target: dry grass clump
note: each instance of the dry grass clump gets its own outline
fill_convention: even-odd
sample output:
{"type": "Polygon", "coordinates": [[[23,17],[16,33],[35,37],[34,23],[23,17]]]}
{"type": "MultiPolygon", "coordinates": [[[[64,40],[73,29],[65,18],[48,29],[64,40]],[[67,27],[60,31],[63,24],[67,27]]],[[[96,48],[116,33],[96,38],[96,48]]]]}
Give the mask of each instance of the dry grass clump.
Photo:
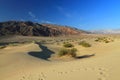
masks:
{"type": "Polygon", "coordinates": [[[24,44],[35,43],[35,41],[26,41],[24,42],[15,42],[3,43],[0,44],[0,49],[2,49],[9,46],[18,46],[24,44]]]}
{"type": "Polygon", "coordinates": [[[91,47],[91,44],[90,44],[85,41],[82,41],[78,43],[80,45],[84,47],[91,47]]]}
{"type": "Polygon", "coordinates": [[[69,56],[76,57],[76,53],[77,49],[75,48],[68,49],[64,48],[62,49],[61,49],[58,55],[61,57],[62,56],[68,55],[69,56]]]}
{"type": "Polygon", "coordinates": [[[74,47],[74,45],[68,42],[64,42],[63,45],[64,48],[61,49],[58,54],[60,57],[63,56],[67,55],[72,57],[76,57],[76,55],[77,49],[72,47],[74,47]]]}
{"type": "Polygon", "coordinates": [[[107,43],[112,42],[114,41],[110,38],[104,37],[100,37],[95,40],[97,42],[102,42],[107,43]]]}
{"type": "Polygon", "coordinates": [[[17,46],[21,43],[10,43],[6,46],[17,46]]]}
{"type": "Polygon", "coordinates": [[[7,46],[0,46],[0,49],[2,49],[6,47],[7,46]]]}
{"type": "Polygon", "coordinates": [[[18,46],[22,44],[26,44],[35,43],[35,41],[26,41],[24,42],[16,42],[10,43],[6,46],[18,46]]]}
{"type": "Polygon", "coordinates": [[[67,48],[75,47],[74,46],[74,45],[70,43],[66,42],[66,44],[65,42],[63,46],[67,48]]]}
{"type": "Polygon", "coordinates": [[[44,44],[44,43],[48,42],[45,40],[41,40],[40,43],[44,44]]]}

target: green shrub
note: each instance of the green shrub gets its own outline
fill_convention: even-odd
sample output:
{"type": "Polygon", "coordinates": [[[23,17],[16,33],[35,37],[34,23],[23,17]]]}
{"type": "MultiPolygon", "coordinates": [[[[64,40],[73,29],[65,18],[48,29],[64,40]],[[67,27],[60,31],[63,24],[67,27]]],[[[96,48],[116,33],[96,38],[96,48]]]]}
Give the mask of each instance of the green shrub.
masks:
{"type": "Polygon", "coordinates": [[[63,42],[63,44],[69,43],[67,42],[63,42]]]}
{"type": "Polygon", "coordinates": [[[92,46],[88,43],[84,41],[80,41],[82,42],[79,42],[79,46],[80,45],[84,47],[90,47],[92,46]]]}
{"type": "Polygon", "coordinates": [[[76,57],[77,48],[76,50],[76,48],[72,48],[72,50],[71,48],[69,53],[72,57],[76,57]]]}
{"type": "Polygon", "coordinates": [[[94,41],[99,42],[103,42],[107,39],[104,37],[100,37],[102,38],[98,38],[94,41]]]}
{"type": "Polygon", "coordinates": [[[105,43],[109,43],[111,41],[107,41],[106,39],[105,43]]]}
{"type": "Polygon", "coordinates": [[[9,44],[7,45],[9,46],[17,46],[21,43],[11,43],[9,44]]]}
{"type": "Polygon", "coordinates": [[[74,45],[70,43],[65,43],[63,46],[67,48],[74,47],[74,45]]]}
{"type": "Polygon", "coordinates": [[[100,37],[102,38],[98,38],[94,41],[98,42],[102,42],[107,43],[112,42],[114,41],[110,38],[104,37],[100,37]]]}
{"type": "Polygon", "coordinates": [[[44,43],[48,42],[45,40],[41,40],[40,42],[44,44],[44,43]]]}
{"type": "Polygon", "coordinates": [[[73,57],[76,57],[76,53],[77,49],[75,48],[69,49],[63,48],[65,49],[61,49],[58,55],[61,56],[69,55],[73,57]]]}
{"type": "Polygon", "coordinates": [[[61,49],[58,55],[61,56],[63,56],[67,54],[68,53],[68,49],[61,49]]]}
{"type": "Polygon", "coordinates": [[[7,46],[0,46],[0,49],[2,49],[6,47],[7,46]]]}
{"type": "Polygon", "coordinates": [[[100,40],[97,39],[94,41],[98,42],[100,40]]]}

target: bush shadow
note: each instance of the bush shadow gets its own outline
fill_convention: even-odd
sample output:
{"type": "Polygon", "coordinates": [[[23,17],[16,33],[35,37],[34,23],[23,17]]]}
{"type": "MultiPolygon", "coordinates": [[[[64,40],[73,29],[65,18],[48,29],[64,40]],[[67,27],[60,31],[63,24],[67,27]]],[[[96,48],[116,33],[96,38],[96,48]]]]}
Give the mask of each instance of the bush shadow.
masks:
{"type": "Polygon", "coordinates": [[[74,57],[77,59],[88,58],[96,55],[94,54],[90,54],[92,55],[86,55],[74,57]]]}

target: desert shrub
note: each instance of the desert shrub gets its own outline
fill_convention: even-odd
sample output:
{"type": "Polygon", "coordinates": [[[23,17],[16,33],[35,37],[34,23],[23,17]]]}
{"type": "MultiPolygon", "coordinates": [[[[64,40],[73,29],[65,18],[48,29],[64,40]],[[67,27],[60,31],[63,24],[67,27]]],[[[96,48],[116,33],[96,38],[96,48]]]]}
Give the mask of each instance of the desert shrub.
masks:
{"type": "Polygon", "coordinates": [[[74,45],[70,43],[64,43],[64,45],[63,46],[67,48],[74,47],[74,45]]]}
{"type": "Polygon", "coordinates": [[[94,41],[98,42],[100,40],[97,39],[94,41]]]}
{"type": "Polygon", "coordinates": [[[31,40],[31,43],[35,43],[37,42],[33,40],[32,42],[31,40]]]}
{"type": "Polygon", "coordinates": [[[107,43],[112,42],[114,41],[110,38],[105,37],[102,37],[98,38],[94,41],[98,42],[102,42],[107,43]]]}
{"type": "Polygon", "coordinates": [[[7,46],[0,46],[0,49],[2,49],[6,47],[7,46]]]}
{"type": "Polygon", "coordinates": [[[105,41],[105,43],[109,43],[109,41],[105,41]]]}
{"type": "Polygon", "coordinates": [[[100,37],[102,38],[98,38],[94,41],[98,42],[102,42],[106,40],[106,38],[104,37],[100,37]]]}
{"type": "Polygon", "coordinates": [[[65,49],[61,49],[58,55],[61,56],[69,55],[73,57],[76,57],[76,53],[77,49],[75,48],[69,49],[63,48],[65,49]]]}
{"type": "Polygon", "coordinates": [[[47,42],[46,40],[41,40],[40,43],[44,43],[43,44],[47,42]]]}
{"type": "Polygon", "coordinates": [[[76,53],[77,49],[76,48],[72,48],[72,50],[71,48],[69,53],[72,57],[76,57],[76,53]]]}
{"type": "Polygon", "coordinates": [[[64,41],[66,42],[63,42],[63,44],[67,44],[69,42],[64,41]]]}
{"type": "Polygon", "coordinates": [[[6,46],[16,46],[21,43],[11,43],[6,46]]]}
{"type": "Polygon", "coordinates": [[[61,41],[65,41],[61,39],[60,41],[63,42],[61,41]]]}
{"type": "Polygon", "coordinates": [[[80,45],[84,47],[91,47],[91,44],[90,44],[85,41],[82,41],[78,43],[80,45]]]}
{"type": "Polygon", "coordinates": [[[68,53],[68,49],[61,49],[58,55],[61,56],[63,56],[67,54],[68,53]]]}
{"type": "Polygon", "coordinates": [[[60,45],[60,43],[58,42],[55,44],[60,45]]]}
{"type": "Polygon", "coordinates": [[[35,41],[25,41],[23,42],[16,42],[10,43],[6,46],[18,46],[22,44],[26,44],[35,43],[35,41]]]}

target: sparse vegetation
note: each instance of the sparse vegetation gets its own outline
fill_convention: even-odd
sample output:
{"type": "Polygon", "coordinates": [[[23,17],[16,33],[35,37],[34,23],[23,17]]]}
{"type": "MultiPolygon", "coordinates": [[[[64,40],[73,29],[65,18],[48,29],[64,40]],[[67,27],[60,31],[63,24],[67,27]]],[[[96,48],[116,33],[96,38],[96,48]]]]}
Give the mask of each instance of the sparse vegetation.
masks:
{"type": "Polygon", "coordinates": [[[44,43],[43,44],[47,42],[46,40],[41,40],[40,43],[44,43]]]}
{"type": "Polygon", "coordinates": [[[102,37],[98,38],[94,41],[98,42],[102,42],[107,43],[112,42],[114,41],[110,38],[105,37],[102,37]]]}
{"type": "Polygon", "coordinates": [[[7,46],[0,46],[0,49],[2,49],[6,47],[7,46]]]}
{"type": "Polygon", "coordinates": [[[63,44],[69,43],[67,42],[63,42],[63,44]]]}
{"type": "Polygon", "coordinates": [[[74,47],[74,45],[70,43],[64,43],[64,45],[63,46],[67,48],[74,47]]]}
{"type": "Polygon", "coordinates": [[[76,57],[76,53],[77,49],[75,48],[68,49],[64,48],[62,49],[61,49],[58,55],[61,56],[69,55],[73,57],[76,57]]]}
{"type": "Polygon", "coordinates": [[[26,41],[24,42],[13,42],[7,43],[3,43],[0,45],[0,49],[2,49],[9,46],[20,46],[18,45],[24,44],[35,43],[35,41],[26,41]]]}
{"type": "Polygon", "coordinates": [[[24,42],[13,42],[6,45],[9,46],[17,46],[21,44],[24,44],[35,43],[35,41],[26,41],[24,42]]]}
{"type": "Polygon", "coordinates": [[[7,45],[9,46],[17,46],[21,43],[11,43],[9,44],[7,45]]]}
{"type": "Polygon", "coordinates": [[[78,43],[80,45],[84,47],[91,47],[91,44],[90,44],[85,41],[82,41],[78,43]]]}

